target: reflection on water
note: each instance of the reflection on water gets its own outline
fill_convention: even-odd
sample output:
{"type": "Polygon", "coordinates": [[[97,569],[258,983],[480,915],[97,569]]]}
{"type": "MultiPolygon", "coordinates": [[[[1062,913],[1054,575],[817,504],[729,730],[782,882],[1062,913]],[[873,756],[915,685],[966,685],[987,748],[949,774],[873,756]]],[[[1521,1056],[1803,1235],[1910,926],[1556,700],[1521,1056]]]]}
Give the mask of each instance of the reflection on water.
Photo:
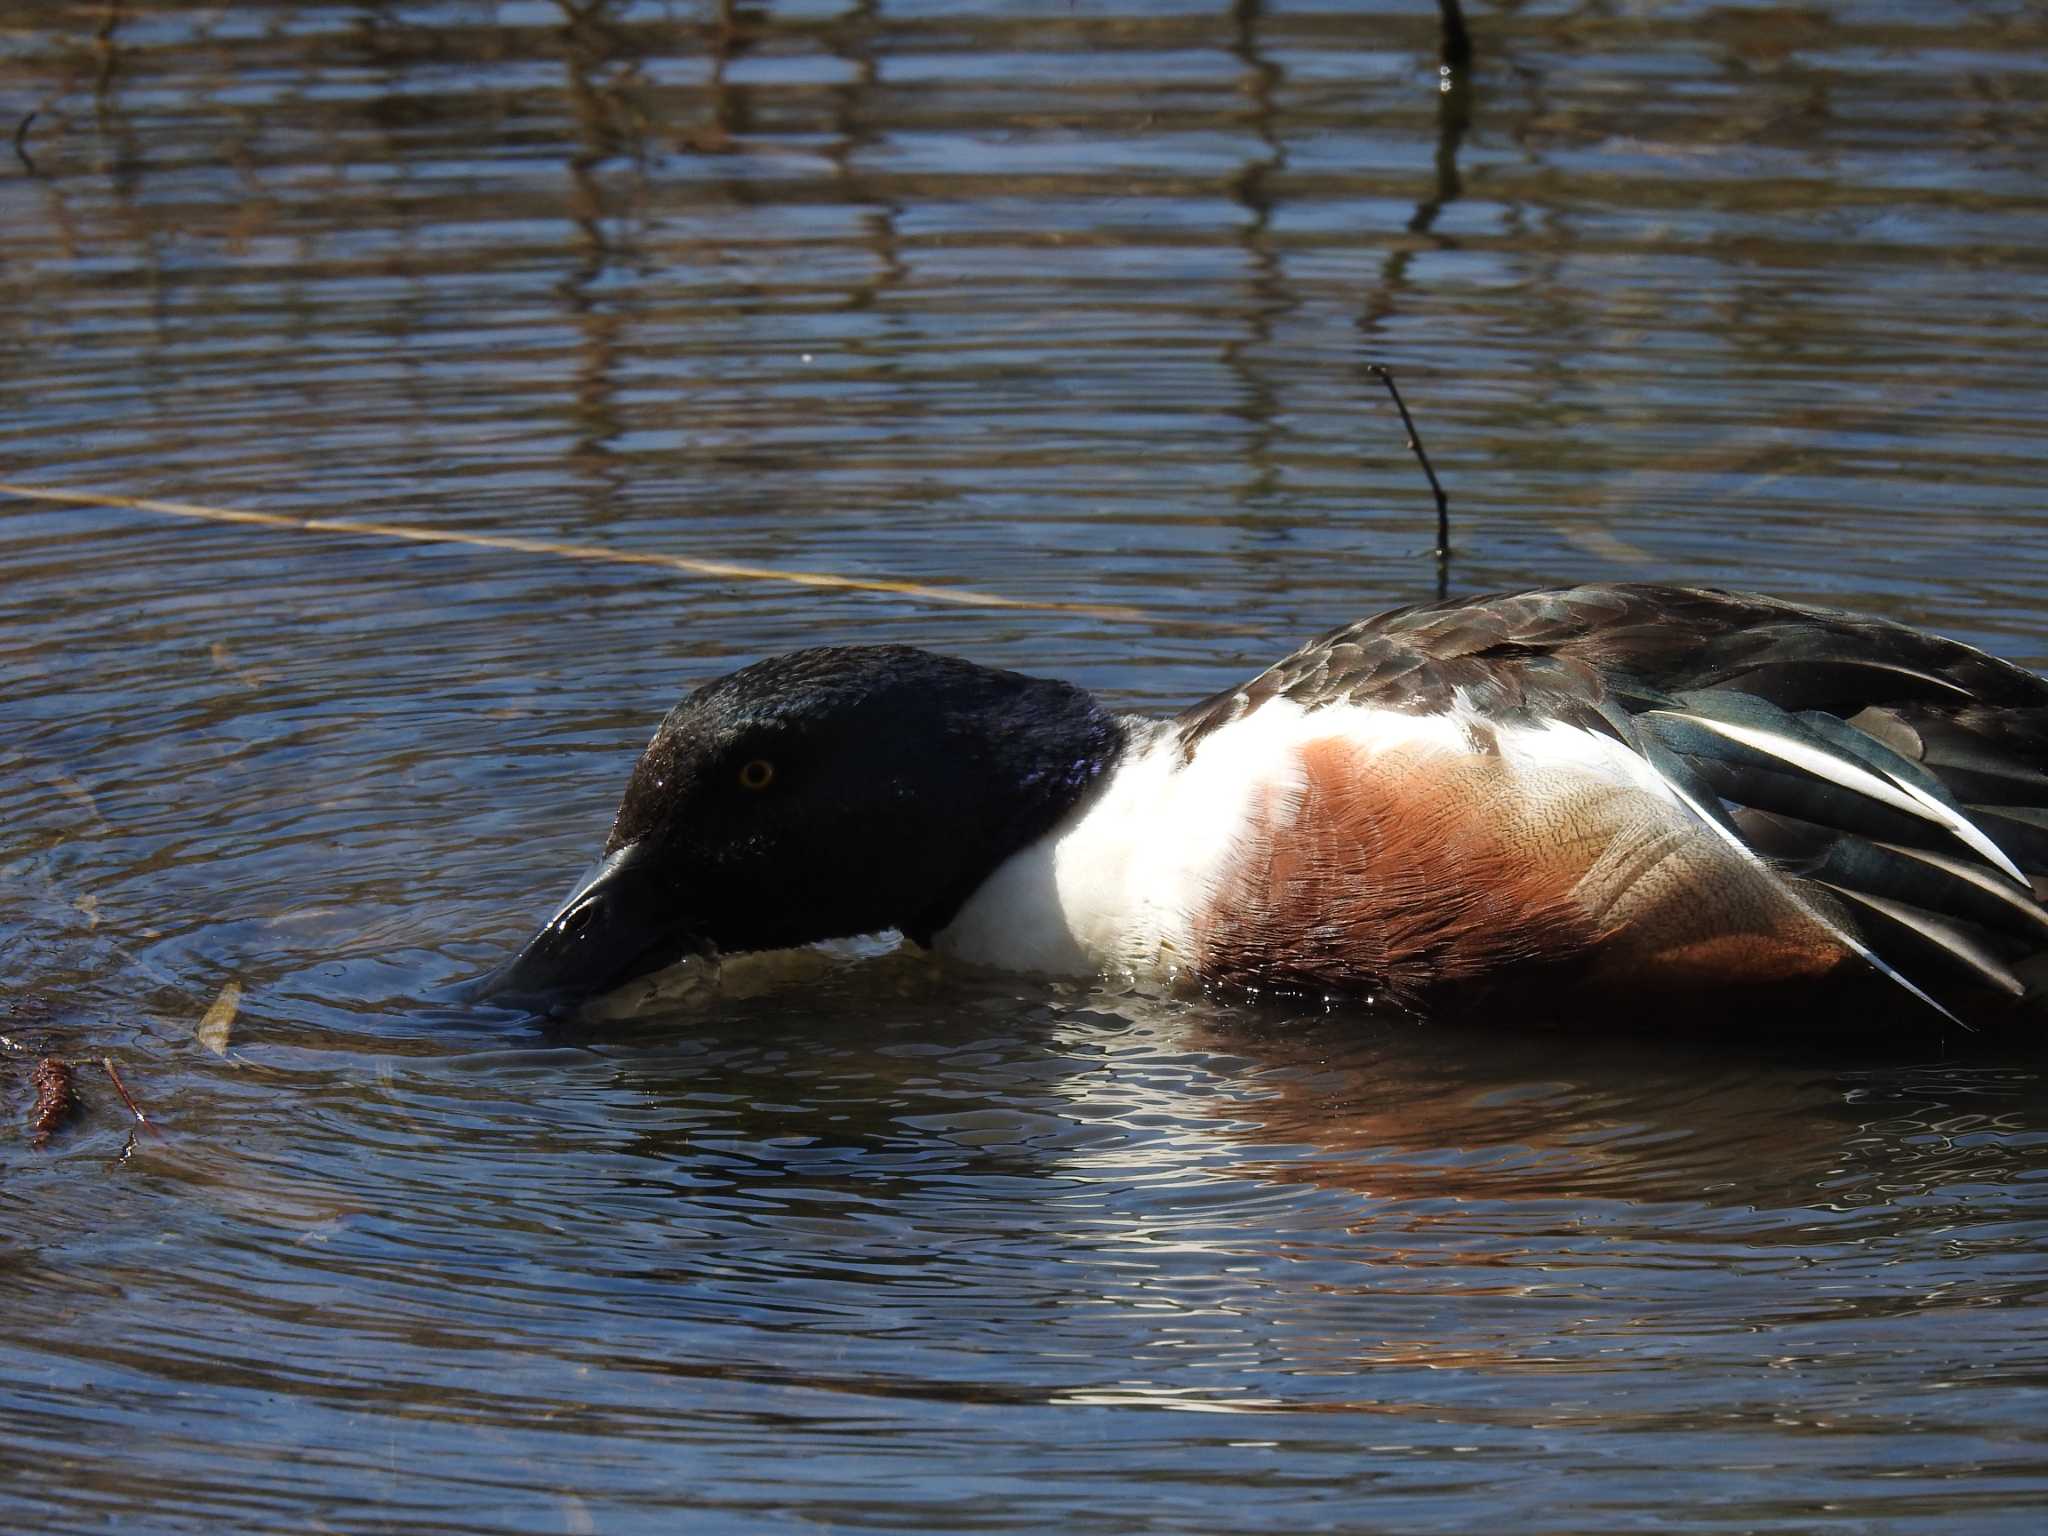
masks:
{"type": "Polygon", "coordinates": [[[881,968],[803,994],[571,1043],[442,1034],[378,1042],[269,1022],[239,1065],[177,1069],[145,1047],[174,1137],[130,1146],[104,1120],[23,1178],[69,1200],[39,1206],[37,1263],[13,1270],[36,1324],[16,1347],[14,1436],[79,1446],[63,1476],[25,1466],[22,1497],[78,1515],[79,1485],[117,1511],[137,1480],[173,1482],[207,1519],[374,1497],[377,1524],[495,1523],[475,1502],[555,1489],[629,1509],[701,1488],[738,1513],[814,1505],[840,1519],[959,1526],[992,1501],[1015,1526],[1119,1529],[1243,1488],[1239,1524],[1300,1520],[1317,1500],[1368,1488],[1423,1524],[1484,1499],[1532,1509],[1590,1475],[1622,1509],[1711,1500],[1750,1525],[1790,1488],[1875,1515],[1906,1499],[1955,1517],[1973,1488],[2038,1477],[2039,1427],[2012,1407],[2039,1379],[2040,1183],[2048,1135],[2033,1074],[2007,1066],[1761,1067],[1624,1047],[1579,1050],[1323,1020],[1243,1020],[1110,998],[924,989],[881,968]],[[1072,1419],[1079,1409],[1192,1409],[1204,1418],[1072,1419]],[[1866,1487],[1908,1434],[1913,1463],[1866,1487]]]}
{"type": "Polygon", "coordinates": [[[1141,609],[1152,622],[842,594],[635,566],[0,500],[1,1107],[21,1125],[36,1052],[79,1059],[82,1117],[41,1153],[5,1140],[0,1506],[18,1529],[622,1530],[839,1528],[1068,1530],[1698,1526],[2025,1529],[2048,1489],[2039,1394],[2048,1380],[2048,1110],[2035,1053],[1804,1055],[1274,1017],[836,954],[804,976],[562,1036],[433,1000],[524,932],[593,846],[651,721],[694,679],[820,637],[910,640],[1078,679],[1125,706],[1163,710],[1246,673],[1307,632],[1430,591],[1430,501],[1366,365],[1394,365],[1454,499],[1457,591],[1586,577],[1681,575],[1909,615],[2040,664],[2042,565],[2044,24],[2024,7],[1474,8],[1475,69],[1441,92],[1429,9],[1241,4],[108,4],[65,10],[0,0],[0,117],[32,120],[0,184],[0,479],[1141,609]],[[110,1054],[164,1135],[140,1134],[93,1061],[110,1054]],[[194,1032],[230,980],[242,999],[218,1056],[194,1032]]]}

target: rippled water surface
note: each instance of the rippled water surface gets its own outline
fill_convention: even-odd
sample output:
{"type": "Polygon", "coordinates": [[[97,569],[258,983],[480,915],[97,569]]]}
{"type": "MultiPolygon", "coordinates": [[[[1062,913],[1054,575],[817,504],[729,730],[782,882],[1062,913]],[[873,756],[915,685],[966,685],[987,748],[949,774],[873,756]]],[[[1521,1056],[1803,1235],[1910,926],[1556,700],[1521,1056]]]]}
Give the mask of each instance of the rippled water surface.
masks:
{"type": "Polygon", "coordinates": [[[633,1018],[560,1034],[435,999],[504,953],[585,863],[650,723],[691,682],[795,642],[895,638],[1079,679],[1125,707],[1163,710],[1245,675],[1311,631],[1434,591],[1428,494],[1367,364],[1396,368],[1455,503],[1454,592],[1585,578],[1681,577],[1822,598],[1916,619],[2040,666],[2046,660],[2048,19],[2028,3],[1473,7],[1476,69],[1440,92],[1437,15],[1424,4],[526,3],[0,5],[0,111],[25,127],[0,168],[0,481],[185,504],[156,510],[0,497],[0,1204],[0,1516],[10,1530],[627,1531],[2038,1530],[2048,1503],[2048,1105],[2038,1048],[1908,1039],[1880,1050],[1522,1037],[942,975],[908,957],[849,951],[633,1018]],[[28,1069],[46,1051],[78,1062],[80,1116],[32,1150],[28,1069]],[[662,556],[946,590],[849,590],[618,560],[662,556]],[[221,522],[207,507],[375,527],[221,522]],[[109,1058],[153,1125],[137,1127],[99,1060],[109,1058]]]}

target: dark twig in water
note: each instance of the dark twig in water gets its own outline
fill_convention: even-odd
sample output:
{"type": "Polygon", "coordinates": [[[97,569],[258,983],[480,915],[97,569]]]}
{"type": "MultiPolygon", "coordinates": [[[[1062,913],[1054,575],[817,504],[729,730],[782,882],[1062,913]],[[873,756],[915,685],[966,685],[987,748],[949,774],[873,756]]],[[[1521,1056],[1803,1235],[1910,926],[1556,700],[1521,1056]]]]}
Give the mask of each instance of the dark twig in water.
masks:
{"type": "Polygon", "coordinates": [[[111,1057],[102,1057],[102,1064],[119,1096],[138,1122],[154,1135],[161,1134],[137,1103],[122,1080],[114,1062],[111,1057]]]}
{"type": "Polygon", "coordinates": [[[73,1070],[68,1063],[53,1057],[47,1057],[38,1062],[30,1078],[37,1095],[31,1113],[32,1147],[42,1149],[53,1134],[73,1112],[76,1106],[76,1097],[73,1085],[73,1070]]]}
{"type": "Polygon", "coordinates": [[[12,142],[16,154],[31,174],[35,174],[36,168],[26,149],[26,142],[29,129],[39,115],[39,111],[31,110],[20,120],[14,133],[12,142]]]}
{"type": "Polygon", "coordinates": [[[1439,0],[1442,28],[1440,58],[1443,65],[1454,70],[1462,71],[1470,64],[1472,57],[1472,44],[1458,0],[1439,0]]]}
{"type": "Polygon", "coordinates": [[[1367,369],[1385,385],[1400,415],[1407,437],[1407,446],[1416,456],[1427,478],[1435,500],[1437,512],[1437,537],[1434,551],[1442,577],[1452,552],[1449,539],[1448,500],[1429,459],[1390,369],[1381,364],[1370,364],[1367,369]]]}

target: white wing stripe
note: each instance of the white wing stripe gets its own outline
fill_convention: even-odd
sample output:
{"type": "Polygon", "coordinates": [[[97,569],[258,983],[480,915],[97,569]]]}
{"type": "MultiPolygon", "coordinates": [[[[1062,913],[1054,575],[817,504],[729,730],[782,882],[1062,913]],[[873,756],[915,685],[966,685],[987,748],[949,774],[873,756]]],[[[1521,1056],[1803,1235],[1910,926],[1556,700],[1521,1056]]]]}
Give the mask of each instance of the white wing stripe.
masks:
{"type": "Polygon", "coordinates": [[[1878,774],[1847,759],[1775,733],[1688,713],[1679,717],[1758,751],[1773,756],[1841,787],[1941,825],[2024,888],[2031,888],[2028,880],[1996,844],[1976,826],[1918,788],[1878,774]]]}

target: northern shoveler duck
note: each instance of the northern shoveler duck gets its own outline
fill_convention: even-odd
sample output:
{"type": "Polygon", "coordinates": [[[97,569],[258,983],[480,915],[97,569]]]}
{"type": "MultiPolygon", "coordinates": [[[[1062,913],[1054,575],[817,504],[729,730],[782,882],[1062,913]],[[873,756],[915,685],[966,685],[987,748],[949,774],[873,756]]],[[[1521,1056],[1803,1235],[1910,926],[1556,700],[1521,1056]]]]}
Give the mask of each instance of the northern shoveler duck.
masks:
{"type": "Polygon", "coordinates": [[[501,1001],[550,1007],[597,994],[696,952],[764,951],[895,928],[918,945],[983,966],[1454,1009],[1472,1002],[1559,1014],[1607,1001],[1653,1021],[1700,1009],[1734,1021],[1761,1000],[1866,1007],[1873,985],[1914,1012],[1964,1023],[2010,1011],[2048,976],[2048,681],[1967,645],[1882,620],[1743,594],[1671,586],[1595,585],[1462,599],[1402,609],[1323,635],[1254,679],[1164,720],[1113,715],[1081,688],[899,646],[828,647],[766,659],[699,688],[666,716],[632,773],[600,863],[484,992],[501,1001]]]}

